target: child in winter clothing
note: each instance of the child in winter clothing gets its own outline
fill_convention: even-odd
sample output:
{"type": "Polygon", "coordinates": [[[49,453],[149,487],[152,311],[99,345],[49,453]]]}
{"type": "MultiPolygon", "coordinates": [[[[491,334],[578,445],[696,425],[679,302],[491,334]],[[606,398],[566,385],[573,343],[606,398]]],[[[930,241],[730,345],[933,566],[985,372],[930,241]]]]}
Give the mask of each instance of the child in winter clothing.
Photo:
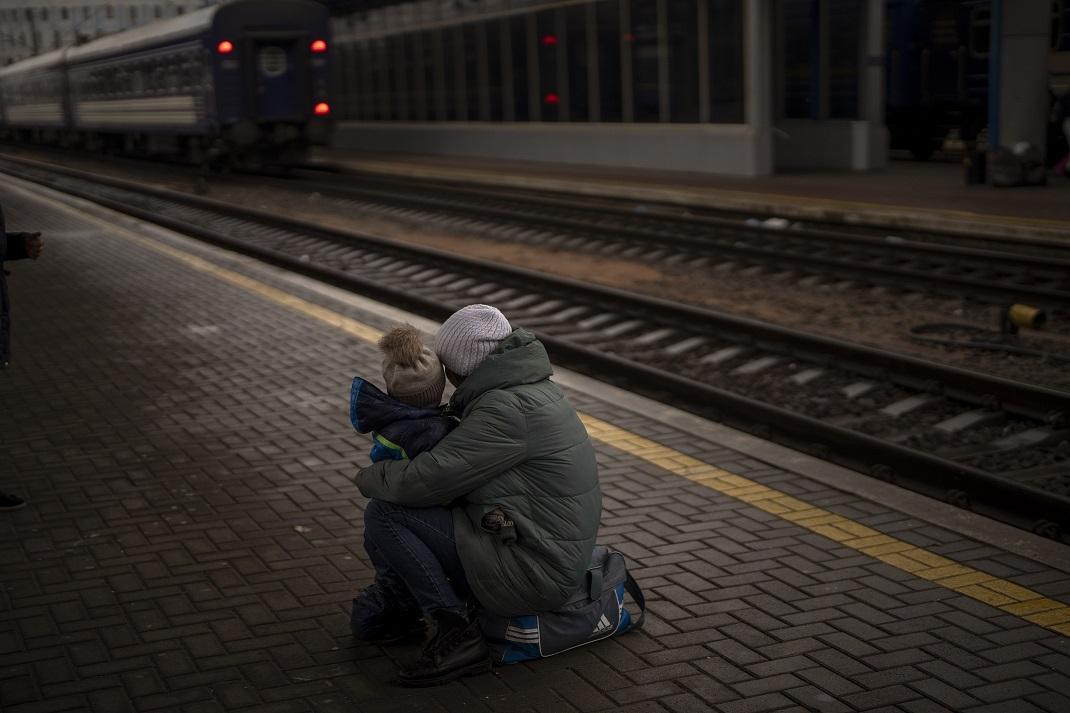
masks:
{"type": "Polygon", "coordinates": [[[371,461],[409,459],[431,448],[457,424],[457,419],[443,415],[439,407],[445,384],[445,375],[441,362],[432,350],[423,345],[419,332],[409,324],[392,329],[380,340],[379,347],[383,354],[383,375],[387,388],[387,395],[361,377],[354,378],[351,389],[350,417],[352,425],[360,433],[371,432],[374,445],[371,452],[371,461]]]}

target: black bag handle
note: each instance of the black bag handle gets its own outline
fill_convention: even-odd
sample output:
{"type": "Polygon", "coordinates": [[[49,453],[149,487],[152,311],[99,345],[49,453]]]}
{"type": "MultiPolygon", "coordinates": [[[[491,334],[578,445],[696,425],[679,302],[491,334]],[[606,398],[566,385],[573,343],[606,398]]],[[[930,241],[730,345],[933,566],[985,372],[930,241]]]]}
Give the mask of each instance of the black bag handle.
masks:
{"type": "Polygon", "coordinates": [[[603,579],[602,569],[589,569],[587,572],[587,577],[588,597],[589,601],[597,601],[602,597],[603,579]]]}
{"type": "Polygon", "coordinates": [[[639,607],[639,615],[635,618],[631,628],[641,628],[645,617],[645,597],[640,587],[630,572],[626,572],[626,577],[624,585],[627,593],[629,594],[639,607]]]}

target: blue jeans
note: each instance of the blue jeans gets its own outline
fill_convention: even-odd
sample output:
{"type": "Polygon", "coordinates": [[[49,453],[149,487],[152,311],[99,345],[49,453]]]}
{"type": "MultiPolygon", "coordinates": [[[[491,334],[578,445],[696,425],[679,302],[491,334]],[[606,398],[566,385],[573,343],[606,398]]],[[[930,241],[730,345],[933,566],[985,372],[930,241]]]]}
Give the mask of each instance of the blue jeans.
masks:
{"type": "Polygon", "coordinates": [[[470,592],[457,550],[452,515],[449,509],[441,507],[411,508],[372,499],[365,510],[365,547],[376,570],[376,581],[388,592],[402,599],[402,604],[416,605],[427,614],[442,610],[463,616],[467,614],[466,600],[470,592]]]}

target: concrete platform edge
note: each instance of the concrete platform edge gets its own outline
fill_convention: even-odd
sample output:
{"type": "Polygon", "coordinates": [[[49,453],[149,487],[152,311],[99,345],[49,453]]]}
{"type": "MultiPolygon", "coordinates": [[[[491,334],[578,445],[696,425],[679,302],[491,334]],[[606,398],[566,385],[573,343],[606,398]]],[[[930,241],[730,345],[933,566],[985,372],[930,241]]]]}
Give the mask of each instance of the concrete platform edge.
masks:
{"type": "Polygon", "coordinates": [[[891,206],[843,201],[829,202],[814,198],[711,189],[674,189],[491,173],[484,170],[447,170],[432,166],[406,166],[371,159],[359,162],[359,171],[399,177],[425,179],[567,193],[575,195],[664,203],[673,205],[745,212],[803,220],[835,222],[894,230],[934,231],[967,236],[984,236],[1011,239],[1070,239],[1070,229],[1053,220],[1032,219],[954,211],[936,211],[910,206],[891,206]]]}

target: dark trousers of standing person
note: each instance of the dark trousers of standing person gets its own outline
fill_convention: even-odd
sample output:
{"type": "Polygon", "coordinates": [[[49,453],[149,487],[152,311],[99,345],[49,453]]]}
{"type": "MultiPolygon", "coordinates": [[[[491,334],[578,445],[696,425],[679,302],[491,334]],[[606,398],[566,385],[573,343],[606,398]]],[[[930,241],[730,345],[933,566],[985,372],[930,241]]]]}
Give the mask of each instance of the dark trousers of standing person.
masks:
{"type": "MultiPolygon", "coordinates": [[[[9,359],[10,349],[10,309],[6,275],[3,271],[3,264],[0,262],[0,369],[6,367],[9,359]]],[[[0,511],[13,510],[19,509],[25,506],[25,502],[17,496],[0,492],[0,511]]]]}
{"type": "Polygon", "coordinates": [[[388,592],[427,613],[446,612],[462,617],[467,616],[467,601],[469,590],[456,545],[452,515],[449,509],[441,507],[415,508],[396,505],[371,499],[365,512],[365,547],[375,567],[377,582],[388,592]]]}
{"type": "Polygon", "coordinates": [[[6,368],[10,359],[10,305],[7,282],[7,277],[3,267],[3,263],[0,261],[0,368],[6,368]]]}

